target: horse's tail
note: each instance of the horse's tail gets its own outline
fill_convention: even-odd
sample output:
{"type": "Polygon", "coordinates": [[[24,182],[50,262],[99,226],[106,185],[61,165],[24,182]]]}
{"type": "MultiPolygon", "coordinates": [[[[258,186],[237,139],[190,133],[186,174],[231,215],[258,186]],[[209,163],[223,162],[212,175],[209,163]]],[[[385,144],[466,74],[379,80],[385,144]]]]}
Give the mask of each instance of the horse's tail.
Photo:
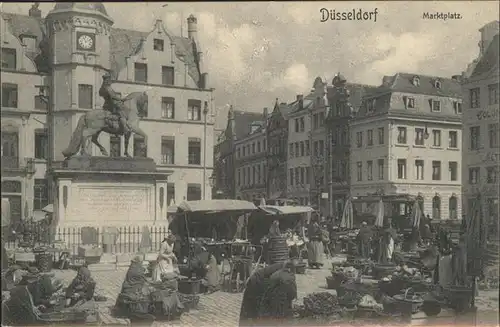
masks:
{"type": "Polygon", "coordinates": [[[83,131],[86,123],[86,119],[85,115],[82,115],[79,119],[77,126],[73,133],[72,137],[68,146],[62,153],[65,158],[68,158],[76,154],[80,148],[82,142],[83,136],[83,131]]]}

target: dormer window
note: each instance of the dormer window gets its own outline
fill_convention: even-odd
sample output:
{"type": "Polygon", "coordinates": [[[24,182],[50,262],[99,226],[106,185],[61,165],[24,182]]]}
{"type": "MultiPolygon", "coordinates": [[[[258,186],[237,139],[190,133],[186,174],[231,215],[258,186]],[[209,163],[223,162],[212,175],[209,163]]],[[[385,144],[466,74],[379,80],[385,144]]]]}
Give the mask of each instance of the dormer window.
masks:
{"type": "Polygon", "coordinates": [[[455,101],[453,102],[454,108],[455,115],[456,114],[461,114],[462,112],[462,103],[459,101],[455,101]]]}
{"type": "Polygon", "coordinates": [[[28,51],[35,51],[36,49],[36,40],[37,40],[36,36],[28,35],[22,35],[21,37],[22,45],[25,46],[28,51]]]}
{"type": "Polygon", "coordinates": [[[153,47],[155,51],[164,51],[164,41],[161,39],[154,39],[153,43],[153,47]]]}
{"type": "Polygon", "coordinates": [[[414,76],[412,80],[412,84],[415,86],[420,86],[420,80],[418,76],[414,76]]]}
{"type": "Polygon", "coordinates": [[[434,87],[438,89],[441,89],[441,81],[437,80],[434,82],[434,87]]]}
{"type": "Polygon", "coordinates": [[[373,112],[375,111],[376,103],[376,99],[368,99],[366,103],[368,113],[369,112],[373,112]]]}
{"type": "Polygon", "coordinates": [[[441,104],[439,100],[432,100],[431,105],[432,108],[431,108],[433,112],[440,112],[441,110],[441,106],[440,106],[441,104]]]}

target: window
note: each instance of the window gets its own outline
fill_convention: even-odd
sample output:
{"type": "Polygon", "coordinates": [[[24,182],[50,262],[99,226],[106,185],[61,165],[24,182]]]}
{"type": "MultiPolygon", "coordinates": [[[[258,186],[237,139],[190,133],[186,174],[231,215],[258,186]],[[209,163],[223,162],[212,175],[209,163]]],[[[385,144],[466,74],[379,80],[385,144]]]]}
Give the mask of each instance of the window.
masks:
{"type": "Polygon", "coordinates": [[[441,180],[441,162],[439,161],[432,161],[432,180],[441,180]]]}
{"type": "Polygon", "coordinates": [[[480,180],[480,168],[476,167],[472,167],[474,168],[469,168],[469,184],[478,184],[480,180]]]}
{"type": "Polygon", "coordinates": [[[164,51],[164,40],[160,39],[154,39],[153,42],[153,47],[155,51],[164,51]]]}
{"type": "Polygon", "coordinates": [[[19,136],[17,132],[3,132],[3,130],[1,134],[2,144],[2,156],[5,158],[13,158],[12,161],[16,166],[18,165],[19,147],[19,136]]]}
{"type": "Polygon", "coordinates": [[[147,83],[148,79],[147,64],[139,63],[135,63],[134,67],[135,77],[135,82],[138,82],[147,83]]]}
{"type": "Polygon", "coordinates": [[[162,137],[161,146],[161,163],[163,164],[167,164],[171,165],[175,164],[175,138],[173,137],[162,137]]]}
{"type": "Polygon", "coordinates": [[[48,131],[45,129],[41,130],[36,130],[35,133],[35,158],[38,159],[48,159],[48,152],[49,148],[48,147],[49,144],[48,131]]]}
{"type": "Polygon", "coordinates": [[[433,215],[432,216],[433,219],[440,219],[441,217],[441,200],[439,196],[437,195],[433,197],[432,208],[433,215]]]}
{"type": "Polygon", "coordinates": [[[46,206],[49,204],[48,199],[48,180],[46,179],[35,179],[34,188],[34,200],[33,209],[36,210],[41,210],[46,206]]]}
{"type": "Polygon", "coordinates": [[[382,128],[378,128],[378,144],[380,145],[384,144],[384,127],[380,127],[382,128]]]}
{"type": "Polygon", "coordinates": [[[407,108],[413,108],[411,109],[415,108],[415,98],[411,97],[408,97],[407,100],[407,108]]]}
{"type": "Polygon", "coordinates": [[[8,48],[2,48],[2,53],[1,57],[2,63],[2,69],[10,69],[14,70],[17,68],[17,64],[16,49],[8,48]]]}
{"type": "Polygon", "coordinates": [[[420,84],[420,80],[418,76],[417,76],[413,77],[413,78],[412,82],[414,86],[419,86],[420,84]]]}
{"type": "Polygon", "coordinates": [[[255,153],[256,148],[255,143],[252,143],[252,154],[256,154],[255,153]]]}
{"type": "Polygon", "coordinates": [[[488,127],[488,132],[489,144],[490,148],[498,148],[499,146],[499,123],[495,123],[493,124],[489,124],[488,127]]]}
{"type": "Polygon", "coordinates": [[[324,140],[320,140],[319,143],[319,155],[322,156],[324,155],[324,151],[325,147],[324,144],[324,140]]]}
{"type": "Polygon", "coordinates": [[[91,85],[83,84],[79,84],[78,87],[78,100],[79,108],[84,109],[93,109],[93,86],[91,85]]]}
{"type": "Polygon", "coordinates": [[[48,110],[48,106],[47,102],[43,101],[42,97],[40,95],[36,95],[35,97],[34,95],[34,107],[35,109],[47,111],[48,110]]]}
{"type": "Polygon", "coordinates": [[[121,140],[120,136],[112,135],[110,135],[110,157],[120,157],[121,155],[121,140]]]}
{"type": "Polygon", "coordinates": [[[369,160],[371,161],[367,161],[367,178],[369,181],[373,180],[373,161],[369,160]]]}
{"type": "Polygon", "coordinates": [[[362,181],[362,162],[357,162],[357,181],[362,181]]]}
{"type": "Polygon", "coordinates": [[[300,127],[299,123],[300,125],[299,120],[298,118],[294,120],[295,126],[295,132],[298,133],[300,129],[300,127]]]}
{"type": "Polygon", "coordinates": [[[17,84],[7,83],[2,83],[2,107],[17,108],[18,106],[18,88],[17,84]]]}
{"type": "Polygon", "coordinates": [[[433,112],[439,112],[441,111],[441,107],[440,104],[441,104],[439,100],[432,100],[431,104],[432,106],[432,108],[431,108],[433,112]]]}
{"type": "Polygon", "coordinates": [[[407,142],[407,131],[406,127],[398,127],[398,132],[397,143],[400,144],[406,144],[407,142]]]}
{"type": "Polygon", "coordinates": [[[260,153],[261,151],[261,143],[259,140],[257,143],[257,152],[260,153]]]}
{"type": "Polygon", "coordinates": [[[491,105],[498,104],[499,102],[498,92],[499,90],[499,84],[498,83],[494,84],[488,85],[488,89],[489,103],[491,105]]]}
{"type": "Polygon", "coordinates": [[[370,99],[368,100],[367,100],[366,104],[367,110],[369,113],[374,111],[375,110],[376,100],[377,99],[370,99]]]}
{"type": "Polygon", "coordinates": [[[367,145],[369,146],[373,146],[373,130],[368,130],[367,133],[367,145]]]}
{"type": "Polygon", "coordinates": [[[399,159],[397,160],[398,174],[398,179],[406,179],[406,159],[399,159]]]}
{"type": "Polygon", "coordinates": [[[304,143],[302,140],[300,143],[300,156],[305,156],[305,150],[304,143]]]}
{"type": "Polygon", "coordinates": [[[294,143],[290,143],[292,144],[289,144],[289,157],[292,158],[294,157],[294,143]]]}
{"type": "Polygon", "coordinates": [[[357,147],[360,148],[361,148],[363,143],[363,132],[358,132],[356,133],[356,137],[357,147]]]}
{"type": "Polygon", "coordinates": [[[458,177],[458,163],[456,162],[449,162],[449,175],[450,181],[457,181],[458,177]]]}
{"type": "Polygon", "coordinates": [[[441,82],[438,80],[436,80],[434,84],[435,88],[440,89],[441,87],[441,82]]]}
{"type": "Polygon", "coordinates": [[[305,142],[306,152],[306,156],[309,156],[310,154],[310,144],[309,140],[306,140],[305,142]]]}
{"type": "Polygon", "coordinates": [[[297,167],[294,169],[295,173],[295,184],[298,185],[300,184],[300,168],[297,167]]]}
{"type": "Polygon", "coordinates": [[[450,197],[449,202],[449,219],[454,219],[455,221],[458,217],[457,213],[458,205],[457,197],[453,195],[453,196],[450,197]]]}
{"type": "Polygon", "coordinates": [[[469,93],[470,99],[470,107],[473,108],[479,108],[480,104],[480,89],[478,88],[477,88],[470,89],[469,93]]]}
{"type": "Polygon", "coordinates": [[[379,159],[377,160],[378,164],[378,176],[379,180],[383,180],[384,178],[384,159],[379,159]]]}
{"type": "Polygon", "coordinates": [[[305,130],[305,121],[304,117],[301,117],[300,120],[300,132],[304,132],[305,130]]]}
{"type": "Polygon", "coordinates": [[[187,196],[186,200],[188,201],[192,201],[201,200],[202,198],[201,185],[199,184],[188,184],[187,191],[187,196]]]}
{"type": "Polygon", "coordinates": [[[494,166],[495,167],[488,167],[486,168],[487,172],[487,183],[490,184],[496,184],[498,181],[498,167],[494,166]]]}
{"type": "Polygon", "coordinates": [[[200,165],[201,163],[201,140],[199,139],[191,139],[189,140],[188,149],[188,164],[193,165],[200,165]]]}
{"type": "Polygon", "coordinates": [[[449,148],[457,148],[458,146],[458,135],[457,131],[449,131],[449,148]]]}
{"type": "Polygon", "coordinates": [[[480,127],[478,126],[474,126],[476,127],[470,127],[470,146],[471,150],[479,150],[480,148],[480,127]]]}
{"type": "Polygon", "coordinates": [[[134,136],[134,157],[147,157],[147,145],[145,142],[144,138],[140,136],[134,136]]]}
{"type": "Polygon", "coordinates": [[[190,100],[192,99],[188,100],[188,120],[197,121],[201,120],[201,101],[199,100],[190,100]]]}
{"type": "Polygon", "coordinates": [[[422,160],[415,160],[415,164],[416,174],[415,173],[416,180],[424,180],[424,161],[422,160]]]}
{"type": "Polygon", "coordinates": [[[291,168],[289,170],[289,182],[292,187],[294,184],[294,170],[295,169],[291,168]]]}
{"type": "Polygon", "coordinates": [[[455,114],[459,114],[462,113],[462,103],[458,101],[454,101],[453,104],[455,114]]]}
{"type": "Polygon", "coordinates": [[[175,117],[175,99],[170,97],[162,97],[161,108],[161,117],[165,119],[174,119],[175,117]]]}
{"type": "Polygon", "coordinates": [[[300,147],[299,142],[296,142],[295,145],[295,156],[298,157],[300,156],[300,147]]]}
{"type": "Polygon", "coordinates": [[[175,183],[167,183],[167,206],[170,206],[175,204],[175,183]]]}
{"type": "Polygon", "coordinates": [[[436,147],[441,147],[441,131],[439,130],[433,130],[433,146],[436,147]]]}
{"type": "Polygon", "coordinates": [[[167,66],[162,66],[162,84],[165,85],[174,85],[175,79],[175,72],[173,67],[167,66]]]}
{"type": "Polygon", "coordinates": [[[338,129],[334,130],[332,130],[331,135],[331,144],[332,146],[336,146],[338,141],[338,129]]]}
{"type": "Polygon", "coordinates": [[[415,145],[419,146],[423,146],[424,144],[424,129],[422,128],[415,128],[415,145]]]}

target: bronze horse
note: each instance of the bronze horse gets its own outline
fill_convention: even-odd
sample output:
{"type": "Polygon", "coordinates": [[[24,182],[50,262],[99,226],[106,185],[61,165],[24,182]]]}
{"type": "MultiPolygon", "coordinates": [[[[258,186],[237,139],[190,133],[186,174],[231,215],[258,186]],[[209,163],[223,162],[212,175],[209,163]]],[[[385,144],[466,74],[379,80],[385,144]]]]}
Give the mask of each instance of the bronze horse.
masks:
{"type": "Polygon", "coordinates": [[[66,160],[78,153],[79,150],[82,155],[88,155],[87,149],[89,145],[89,138],[96,145],[104,156],[108,156],[106,149],[98,142],[98,138],[101,132],[104,132],[118,136],[124,135],[124,156],[130,157],[128,151],[128,147],[131,134],[134,133],[143,137],[146,145],[147,143],[147,135],[139,126],[140,117],[139,112],[139,107],[147,107],[148,99],[146,92],[132,92],[123,99],[126,109],[124,112],[128,122],[129,132],[124,134],[123,130],[118,121],[118,117],[114,114],[108,111],[102,109],[90,111],[80,117],[76,128],[74,131],[67,149],[62,152],[66,160]]]}

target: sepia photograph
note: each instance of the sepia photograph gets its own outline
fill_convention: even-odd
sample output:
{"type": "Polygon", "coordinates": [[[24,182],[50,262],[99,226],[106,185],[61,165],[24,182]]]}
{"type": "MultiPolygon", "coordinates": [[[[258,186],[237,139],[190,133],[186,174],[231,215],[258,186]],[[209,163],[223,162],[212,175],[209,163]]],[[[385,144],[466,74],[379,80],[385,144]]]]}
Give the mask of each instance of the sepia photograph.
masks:
{"type": "Polygon", "coordinates": [[[499,59],[500,9],[498,1],[257,1],[13,2],[0,2],[1,88],[1,269],[2,293],[1,326],[59,326],[218,327],[305,326],[344,327],[367,326],[499,326],[500,176],[499,59]]]}

